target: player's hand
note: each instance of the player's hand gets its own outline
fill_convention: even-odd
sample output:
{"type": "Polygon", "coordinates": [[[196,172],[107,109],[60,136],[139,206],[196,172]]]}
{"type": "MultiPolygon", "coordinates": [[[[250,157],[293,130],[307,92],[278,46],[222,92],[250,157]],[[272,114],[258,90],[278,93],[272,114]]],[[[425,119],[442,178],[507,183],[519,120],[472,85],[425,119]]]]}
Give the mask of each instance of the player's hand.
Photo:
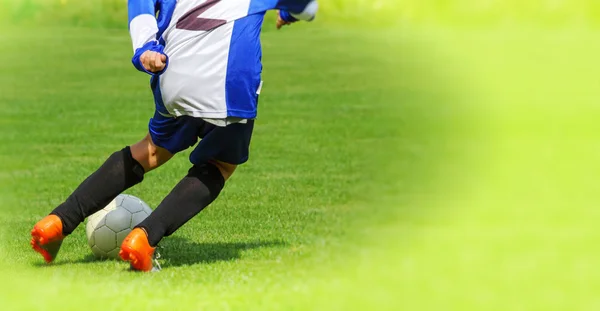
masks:
{"type": "Polygon", "coordinates": [[[290,25],[291,23],[286,21],[282,19],[279,11],[277,11],[277,20],[276,25],[278,30],[282,28],[283,26],[290,25]]]}
{"type": "Polygon", "coordinates": [[[155,73],[161,72],[166,67],[167,56],[163,54],[157,52],[151,51],[146,51],[141,55],[140,60],[145,69],[148,71],[155,73]]]}

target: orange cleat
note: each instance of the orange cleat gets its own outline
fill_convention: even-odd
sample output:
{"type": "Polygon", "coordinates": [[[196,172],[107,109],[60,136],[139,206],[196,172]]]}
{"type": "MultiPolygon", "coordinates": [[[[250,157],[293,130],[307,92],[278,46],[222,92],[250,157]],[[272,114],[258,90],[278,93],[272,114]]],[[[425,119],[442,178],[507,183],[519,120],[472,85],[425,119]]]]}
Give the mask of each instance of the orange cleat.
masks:
{"type": "Polygon", "coordinates": [[[147,272],[160,271],[160,266],[156,260],[155,255],[155,248],[151,247],[148,241],[146,232],[142,229],[136,228],[123,241],[119,255],[124,261],[129,261],[132,270],[147,272]]]}
{"type": "Polygon", "coordinates": [[[50,263],[55,260],[65,237],[63,234],[63,227],[61,219],[55,215],[49,215],[44,218],[35,225],[31,232],[32,239],[31,241],[31,245],[35,251],[41,254],[46,262],[50,263]]]}

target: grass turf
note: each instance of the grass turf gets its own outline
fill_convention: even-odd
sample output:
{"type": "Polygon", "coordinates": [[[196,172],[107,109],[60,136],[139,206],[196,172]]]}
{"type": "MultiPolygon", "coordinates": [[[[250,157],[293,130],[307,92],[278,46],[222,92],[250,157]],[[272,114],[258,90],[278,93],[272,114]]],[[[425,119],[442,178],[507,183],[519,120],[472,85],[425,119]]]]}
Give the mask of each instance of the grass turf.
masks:
{"type": "MultiPolygon", "coordinates": [[[[579,29],[547,36],[538,30],[527,33],[520,29],[474,32],[435,28],[419,31],[369,33],[365,31],[308,26],[264,33],[265,83],[250,162],[239,169],[217,202],[163,244],[163,273],[147,275],[129,273],[124,263],[92,260],[81,228],[69,238],[55,264],[47,267],[27,246],[29,228],[59,202],[112,152],[143,137],[153,106],[145,77],[131,69],[129,42],[125,31],[60,29],[12,30],[0,34],[4,63],[0,81],[0,108],[2,205],[0,239],[2,286],[0,302],[6,310],[56,309],[69,310],[105,310],[140,308],[270,310],[396,309],[424,310],[595,310],[599,303],[594,294],[600,283],[594,268],[598,252],[589,249],[598,241],[592,198],[598,198],[593,185],[595,128],[594,77],[586,74],[598,44],[581,46],[594,35],[579,29]],[[568,61],[563,53],[575,47],[577,61],[568,61]],[[545,91],[531,93],[525,85],[545,91]],[[586,166],[570,165],[575,158],[586,166]],[[555,124],[570,130],[556,131],[555,124]],[[579,150],[578,156],[563,150],[579,150]]],[[[184,174],[189,165],[185,152],[129,192],[154,206],[184,174]]]]}
{"type": "MultiPolygon", "coordinates": [[[[361,48],[363,42],[348,40],[354,33],[339,32],[335,35],[309,28],[305,32],[267,33],[265,40],[265,84],[260,116],[253,140],[251,162],[239,169],[218,201],[162,245],[165,270],[160,276],[145,276],[128,273],[124,263],[95,261],[90,255],[82,227],[65,244],[56,263],[46,268],[27,246],[27,233],[33,223],[57,204],[113,151],[138,140],[144,135],[153,105],[146,78],[129,67],[129,40],[125,31],[81,30],[20,30],[1,38],[13,44],[2,49],[10,59],[2,80],[1,104],[6,113],[2,118],[3,146],[2,154],[3,222],[10,227],[3,228],[3,264],[19,276],[8,284],[2,296],[12,308],[30,309],[38,306],[75,308],[83,303],[93,310],[135,306],[227,308],[231,306],[272,306],[270,295],[278,296],[274,288],[287,287],[281,293],[287,296],[306,295],[309,288],[306,278],[317,271],[325,272],[327,265],[345,260],[332,257],[346,248],[339,245],[349,230],[347,220],[355,219],[356,227],[371,206],[361,203],[378,189],[368,184],[380,178],[368,163],[388,159],[386,152],[395,148],[381,148],[396,140],[397,129],[386,112],[393,105],[391,84],[386,82],[387,71],[369,49],[361,48]],[[52,68],[40,69],[48,64],[38,55],[41,50],[52,60],[52,68]],[[75,300],[53,297],[56,292],[76,294],[75,300]],[[24,286],[38,298],[31,300],[19,293],[24,286]],[[357,51],[340,58],[346,52],[344,46],[357,51]],[[32,277],[39,280],[33,289],[29,283],[32,277]],[[104,302],[95,305],[92,295],[104,302]],[[8,238],[8,232],[20,238],[8,238]]],[[[147,177],[144,183],[128,192],[156,206],[189,168],[186,152],[147,177]]]]}

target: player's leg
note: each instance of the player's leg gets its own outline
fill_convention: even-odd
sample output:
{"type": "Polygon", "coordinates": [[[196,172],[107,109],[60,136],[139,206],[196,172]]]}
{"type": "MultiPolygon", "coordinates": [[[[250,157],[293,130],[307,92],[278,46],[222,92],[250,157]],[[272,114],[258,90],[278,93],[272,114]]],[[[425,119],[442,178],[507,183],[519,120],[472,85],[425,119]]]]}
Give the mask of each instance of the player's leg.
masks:
{"type": "Polygon", "coordinates": [[[101,167],[91,175],[70,195],[66,201],[55,209],[51,214],[60,217],[63,223],[63,233],[67,235],[73,232],[79,224],[89,216],[103,208],[117,196],[126,190],[143,181],[145,173],[152,171],[168,161],[173,155],[167,150],[155,145],[149,135],[137,143],[111,155],[101,167]]]}
{"type": "Polygon", "coordinates": [[[225,183],[234,172],[238,165],[231,164],[216,160],[211,160],[206,163],[195,165],[190,169],[186,177],[183,178],[167,196],[155,211],[150,219],[140,224],[140,227],[145,229],[148,235],[150,246],[156,246],[161,241],[163,237],[170,236],[186,223],[208,206],[218,197],[225,185],[225,183]]]}
{"type": "Polygon", "coordinates": [[[123,259],[131,262],[133,270],[148,271],[152,269],[152,258],[155,248],[164,237],[172,235],[182,226],[212,203],[219,195],[224,187],[225,183],[234,172],[238,165],[247,161],[249,147],[254,121],[249,121],[248,124],[233,124],[226,127],[214,127],[204,138],[189,157],[194,165],[185,176],[150,215],[124,240],[120,254],[123,259]]]}
{"type": "Polygon", "coordinates": [[[169,236],[209,205],[217,198],[224,186],[226,180],[224,174],[231,176],[236,166],[226,163],[218,164],[222,167],[228,167],[223,174],[219,167],[212,163],[208,163],[201,165],[197,165],[191,168],[188,173],[175,187],[150,216],[124,240],[120,254],[121,258],[131,262],[132,269],[142,271],[149,271],[153,269],[152,261],[156,245],[165,236],[169,236]]]}
{"type": "Polygon", "coordinates": [[[166,117],[156,112],[149,124],[149,135],[136,144],[122,150],[111,155],[101,167],[84,181],[63,204],[59,206],[48,216],[37,223],[32,231],[32,239],[31,244],[36,251],[42,254],[47,262],[54,260],[64,238],[75,230],[77,226],[89,216],[103,208],[119,194],[142,181],[145,173],[157,168],[166,162],[175,154],[197,143],[197,129],[186,120],[166,117]]]}
{"type": "Polygon", "coordinates": [[[155,169],[169,160],[173,156],[168,150],[156,146],[148,136],[132,146],[114,153],[106,160],[102,166],[81,183],[71,195],[49,215],[36,224],[31,232],[32,236],[31,244],[34,249],[41,254],[48,263],[54,260],[65,237],[70,234],[89,216],[103,208],[119,194],[142,181],[145,173],[155,169]]]}

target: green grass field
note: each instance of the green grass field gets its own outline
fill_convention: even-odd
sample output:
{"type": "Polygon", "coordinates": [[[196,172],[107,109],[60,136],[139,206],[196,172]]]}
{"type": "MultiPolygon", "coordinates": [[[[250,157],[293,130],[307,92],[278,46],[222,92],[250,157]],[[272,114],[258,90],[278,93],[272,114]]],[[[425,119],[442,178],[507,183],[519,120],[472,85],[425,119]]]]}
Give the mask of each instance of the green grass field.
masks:
{"type": "MultiPolygon", "coordinates": [[[[10,30],[0,33],[3,63],[0,75],[1,190],[0,271],[2,278],[0,301],[1,310],[100,310],[165,308],[186,310],[598,310],[600,285],[597,219],[598,133],[598,45],[591,30],[577,28],[551,32],[538,29],[507,28],[480,30],[460,30],[439,27],[370,31],[305,24],[281,32],[267,31],[263,35],[265,82],[250,162],[238,170],[217,202],[162,245],[163,272],[147,275],[128,272],[126,263],[92,260],[82,227],[69,238],[55,264],[47,267],[29,248],[29,230],[112,152],[143,137],[153,106],[146,77],[131,68],[129,38],[125,30],[55,28],[10,30]]],[[[146,178],[145,182],[129,191],[155,207],[189,168],[186,152],[146,178]]]]}

